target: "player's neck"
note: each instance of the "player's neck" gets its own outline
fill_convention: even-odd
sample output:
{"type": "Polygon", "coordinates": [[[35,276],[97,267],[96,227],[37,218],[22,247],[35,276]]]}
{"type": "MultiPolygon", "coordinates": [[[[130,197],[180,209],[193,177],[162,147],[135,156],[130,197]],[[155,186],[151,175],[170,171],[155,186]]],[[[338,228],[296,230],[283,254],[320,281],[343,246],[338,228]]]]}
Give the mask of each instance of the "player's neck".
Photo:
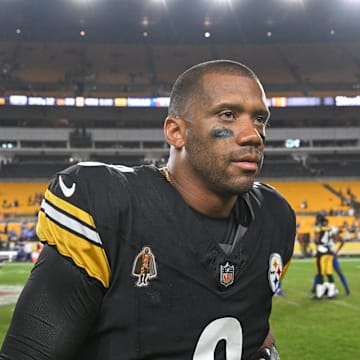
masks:
{"type": "Polygon", "coordinates": [[[208,190],[203,186],[187,176],[184,176],[182,172],[170,171],[167,167],[162,170],[163,175],[167,180],[180,194],[187,204],[199,212],[207,216],[217,218],[225,218],[229,217],[237,199],[237,196],[230,196],[227,198],[220,196],[208,190]]]}

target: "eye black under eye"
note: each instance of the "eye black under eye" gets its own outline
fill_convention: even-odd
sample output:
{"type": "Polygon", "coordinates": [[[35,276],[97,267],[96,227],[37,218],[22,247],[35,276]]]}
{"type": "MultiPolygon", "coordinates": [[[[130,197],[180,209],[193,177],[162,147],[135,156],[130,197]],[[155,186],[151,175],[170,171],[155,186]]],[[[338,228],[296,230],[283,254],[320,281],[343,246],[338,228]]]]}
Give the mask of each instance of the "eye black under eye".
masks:
{"type": "Polygon", "coordinates": [[[234,132],[230,129],[224,128],[216,128],[211,131],[211,136],[214,138],[226,138],[234,136],[234,132]]]}

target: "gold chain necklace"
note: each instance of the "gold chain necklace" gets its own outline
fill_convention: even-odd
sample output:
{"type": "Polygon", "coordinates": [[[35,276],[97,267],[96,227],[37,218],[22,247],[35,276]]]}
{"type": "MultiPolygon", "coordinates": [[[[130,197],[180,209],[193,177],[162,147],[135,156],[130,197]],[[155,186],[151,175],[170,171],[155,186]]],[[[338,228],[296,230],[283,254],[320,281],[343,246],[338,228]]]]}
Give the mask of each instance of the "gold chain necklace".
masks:
{"type": "Polygon", "coordinates": [[[168,167],[159,168],[161,173],[169,183],[172,183],[172,177],[170,172],[168,168],[168,167]]]}

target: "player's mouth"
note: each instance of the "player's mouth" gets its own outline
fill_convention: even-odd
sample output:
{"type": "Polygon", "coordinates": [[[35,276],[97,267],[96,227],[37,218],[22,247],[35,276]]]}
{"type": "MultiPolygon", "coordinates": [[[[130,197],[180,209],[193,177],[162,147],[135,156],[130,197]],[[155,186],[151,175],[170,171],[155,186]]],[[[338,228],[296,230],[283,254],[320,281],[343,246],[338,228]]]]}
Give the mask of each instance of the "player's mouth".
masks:
{"type": "Polygon", "coordinates": [[[254,172],[258,171],[262,160],[262,154],[259,152],[253,152],[253,153],[240,156],[235,158],[235,157],[231,159],[231,164],[245,171],[254,172]]]}
{"type": "Polygon", "coordinates": [[[253,172],[257,171],[259,167],[257,162],[245,161],[235,161],[237,162],[232,162],[232,165],[236,166],[236,167],[240,168],[245,171],[249,171],[253,172]]]}

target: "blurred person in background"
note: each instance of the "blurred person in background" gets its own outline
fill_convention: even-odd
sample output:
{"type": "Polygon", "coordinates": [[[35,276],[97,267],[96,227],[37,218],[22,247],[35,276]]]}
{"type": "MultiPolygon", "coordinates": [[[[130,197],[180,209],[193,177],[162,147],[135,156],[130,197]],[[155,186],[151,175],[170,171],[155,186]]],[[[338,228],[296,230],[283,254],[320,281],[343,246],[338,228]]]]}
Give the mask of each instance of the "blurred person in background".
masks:
{"type": "Polygon", "coordinates": [[[335,298],[338,293],[333,275],[333,269],[337,272],[344,287],[346,294],[349,295],[350,291],[347,280],[341,269],[337,255],[345,243],[338,229],[329,225],[328,219],[322,214],[316,215],[315,231],[316,256],[315,257],[316,273],[313,286],[312,291],[315,294],[314,299],[321,299],[326,295],[328,299],[335,298]],[[338,247],[335,251],[335,243],[339,243],[338,247]],[[326,276],[327,281],[324,280],[326,276]]]}
{"type": "MultiPolygon", "coordinates": [[[[343,247],[346,241],[345,239],[346,235],[346,224],[344,224],[342,230],[335,227],[331,227],[331,245],[330,250],[333,257],[333,268],[337,274],[344,288],[346,295],[350,295],[350,290],[348,282],[346,277],[341,268],[338,256],[339,253],[343,247]],[[336,250],[335,249],[335,245],[338,243],[336,250]],[[343,230],[345,234],[342,235],[343,230]]],[[[329,225],[327,218],[322,215],[317,215],[315,224],[319,230],[323,224],[329,225]]],[[[311,292],[314,294],[316,293],[316,287],[319,280],[319,276],[315,274],[313,285],[311,292]]],[[[329,284],[325,283],[325,292],[326,294],[328,285],[329,284]]]]}

